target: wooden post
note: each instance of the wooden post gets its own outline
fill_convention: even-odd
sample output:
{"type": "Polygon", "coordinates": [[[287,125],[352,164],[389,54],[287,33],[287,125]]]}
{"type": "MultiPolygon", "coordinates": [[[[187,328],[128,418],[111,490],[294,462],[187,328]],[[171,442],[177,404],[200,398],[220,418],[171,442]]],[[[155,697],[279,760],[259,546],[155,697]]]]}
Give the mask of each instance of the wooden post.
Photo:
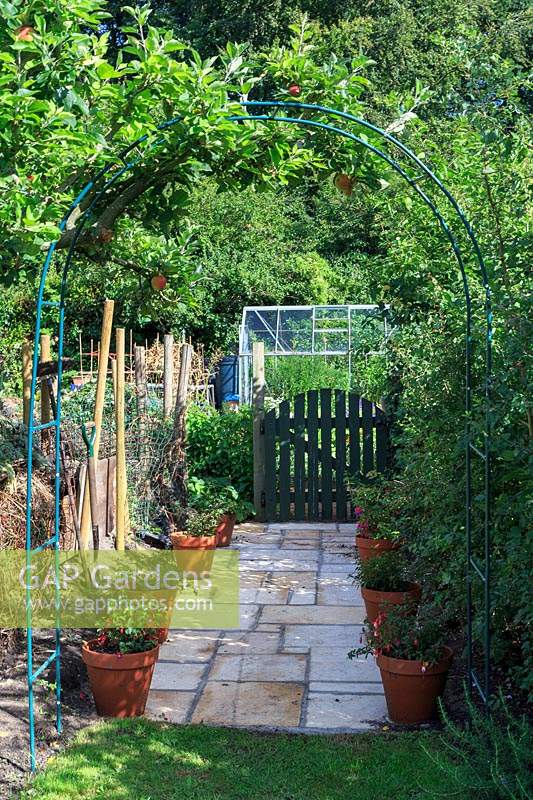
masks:
{"type": "Polygon", "coordinates": [[[83,365],[83,350],[82,335],[80,331],[79,336],[79,345],[80,367],[80,375],[83,381],[84,376],[83,365]]]}
{"type": "Polygon", "coordinates": [[[93,378],[93,357],[94,341],[91,337],[90,342],[90,379],[92,382],[93,378]]]}
{"type": "Polygon", "coordinates": [[[164,355],[163,378],[163,412],[165,418],[171,416],[173,407],[174,362],[173,358],[174,352],[174,340],[172,334],[164,334],[164,355]]]}
{"type": "Polygon", "coordinates": [[[134,369],[133,364],[134,356],[133,333],[132,329],[130,327],[129,336],[129,382],[132,383],[134,378],[134,369]]]}
{"type": "Polygon", "coordinates": [[[265,521],[265,460],[264,423],[265,379],[264,342],[254,342],[253,347],[252,364],[253,378],[252,395],[253,417],[253,453],[254,475],[254,504],[257,521],[265,521]]]}
{"type": "Polygon", "coordinates": [[[180,365],[174,413],[172,446],[169,450],[168,457],[168,464],[173,490],[177,501],[183,508],[186,504],[186,487],[187,477],[185,453],[186,431],[186,415],[189,380],[192,362],[193,347],[189,344],[183,344],[180,349],[180,365]]]}
{"type": "MultiPolygon", "coordinates": [[[[49,389],[47,380],[45,378],[41,380],[41,423],[45,424],[51,421],[51,406],[49,389]]],[[[46,334],[41,334],[40,339],[40,362],[44,363],[51,360],[51,350],[50,335],[46,334]]],[[[44,453],[49,449],[50,439],[50,429],[41,431],[41,446],[44,453]]]]}
{"type": "Polygon", "coordinates": [[[111,364],[111,368],[112,382],[114,402],[116,403],[116,388],[117,376],[116,361],[116,357],[110,357],[111,364]]]}
{"type": "Polygon", "coordinates": [[[135,345],[135,376],[138,423],[138,430],[140,461],[140,469],[143,476],[144,495],[147,496],[149,492],[149,482],[147,473],[148,455],[149,457],[148,444],[146,437],[147,386],[146,375],[146,364],[145,347],[135,345]]]}
{"type": "MultiPolygon", "coordinates": [[[[106,300],[104,304],[100,345],[100,359],[95,398],[94,421],[96,428],[96,435],[94,447],[95,460],[98,460],[105,396],[107,373],[114,306],[114,300],[106,300]]],[[[87,480],[86,478],[81,517],[80,531],[82,547],[87,549],[92,536],[89,493],[87,480]]]]}
{"type": "Polygon", "coordinates": [[[116,366],[117,375],[116,390],[115,413],[116,439],[116,550],[125,550],[126,511],[127,493],[125,447],[125,413],[124,409],[125,395],[125,330],[121,328],[116,328],[116,366]]]}
{"type": "Polygon", "coordinates": [[[23,389],[23,423],[28,427],[30,423],[30,402],[31,394],[32,372],[32,347],[30,343],[24,342],[22,350],[22,367],[23,389]]]}

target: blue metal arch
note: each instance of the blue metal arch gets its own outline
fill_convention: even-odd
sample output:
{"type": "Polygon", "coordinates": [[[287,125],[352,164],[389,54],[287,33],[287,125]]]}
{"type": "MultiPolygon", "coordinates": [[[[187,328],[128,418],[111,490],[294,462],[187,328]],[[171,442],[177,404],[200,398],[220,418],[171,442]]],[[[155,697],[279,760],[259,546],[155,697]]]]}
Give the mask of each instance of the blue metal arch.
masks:
{"type": "MultiPolygon", "coordinates": [[[[259,111],[267,109],[273,113],[248,113],[228,115],[229,120],[239,122],[283,123],[321,129],[352,141],[364,147],[386,163],[405,180],[435,217],[451,247],[460,272],[465,302],[465,381],[466,545],[467,553],[466,576],[469,686],[476,688],[484,705],[488,705],[490,694],[490,488],[490,437],[491,431],[490,408],[492,318],[490,286],[486,266],[475,234],[466,216],[451,193],[435,174],[405,145],[390,134],[369,122],[343,111],[313,104],[264,100],[241,102],[242,108],[259,111]],[[484,291],[485,339],[485,367],[483,444],[481,448],[476,447],[472,439],[472,301],[465,261],[458,240],[435,202],[405,170],[396,158],[351,131],[326,122],[297,116],[277,116],[279,110],[302,110],[347,122],[371,131],[398,151],[412,165],[422,172],[441,196],[464,230],[474,253],[484,291]],[[484,562],[481,566],[472,556],[472,453],[484,460],[484,562]],[[472,577],[481,578],[484,589],[484,671],[481,679],[473,668],[473,634],[472,577]]],[[[42,268],[37,298],[27,449],[26,555],[28,567],[34,553],[48,547],[55,548],[58,565],[60,521],[60,461],[62,360],[64,344],[64,323],[68,274],[79,238],[89,219],[91,212],[111,186],[142,161],[141,155],[128,161],[128,156],[138,147],[151,139],[146,133],[119,153],[117,158],[123,165],[110,177],[106,177],[117,165],[117,161],[110,161],[85,185],[73,201],[59,225],[61,232],[65,231],[69,217],[92,190],[96,193],[81,215],[67,254],[63,270],[59,302],[45,301],[47,279],[56,251],[57,241],[50,245],[42,268]],[[58,311],[58,387],[56,419],[45,427],[55,428],[54,535],[40,547],[32,549],[31,522],[32,502],[33,440],[35,432],[43,429],[43,425],[34,425],[39,341],[44,307],[56,307],[58,311]]],[[[28,665],[27,669],[30,727],[30,766],[35,769],[35,749],[33,684],[44,669],[55,662],[57,727],[61,731],[60,686],[60,629],[58,620],[56,628],[56,646],[53,654],[34,673],[33,662],[30,591],[27,587],[28,665]]],[[[159,124],[155,130],[165,131],[183,120],[178,116],[159,124]]],[[[166,141],[163,136],[148,145],[150,151],[166,141]]],[[[59,600],[59,583],[56,571],[56,595],[59,600]]]]}

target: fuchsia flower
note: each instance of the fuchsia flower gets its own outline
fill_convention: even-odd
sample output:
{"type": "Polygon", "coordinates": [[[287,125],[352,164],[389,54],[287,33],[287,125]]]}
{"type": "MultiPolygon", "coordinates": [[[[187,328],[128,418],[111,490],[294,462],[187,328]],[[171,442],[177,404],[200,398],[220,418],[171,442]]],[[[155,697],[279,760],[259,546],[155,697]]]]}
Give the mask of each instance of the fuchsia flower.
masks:
{"type": "Polygon", "coordinates": [[[363,513],[363,509],[361,506],[357,506],[354,508],[354,512],[357,517],[358,517],[363,513]]]}

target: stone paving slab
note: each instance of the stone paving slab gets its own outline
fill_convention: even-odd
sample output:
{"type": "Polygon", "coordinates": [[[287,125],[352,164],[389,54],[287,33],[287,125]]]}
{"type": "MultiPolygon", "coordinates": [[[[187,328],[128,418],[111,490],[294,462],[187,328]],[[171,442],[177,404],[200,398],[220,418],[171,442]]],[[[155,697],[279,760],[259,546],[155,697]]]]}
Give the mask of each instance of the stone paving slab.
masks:
{"type": "Polygon", "coordinates": [[[309,681],[331,681],[354,682],[380,681],[380,673],[373,658],[348,659],[347,655],[348,649],[344,647],[311,646],[310,651],[309,681]]]}
{"type": "Polygon", "coordinates": [[[280,623],[308,625],[339,625],[362,624],[364,618],[362,609],[345,606],[331,606],[301,605],[297,606],[285,605],[276,605],[263,608],[260,618],[261,622],[272,623],[280,623]]]}
{"type": "Polygon", "coordinates": [[[259,728],[275,728],[293,731],[363,731],[381,723],[386,712],[379,670],[372,659],[348,660],[347,652],[359,644],[363,631],[364,609],[360,592],[350,576],[354,566],[354,524],[292,523],[265,526],[258,524],[239,526],[235,532],[233,549],[239,553],[240,587],[239,627],[232,630],[194,631],[174,630],[161,650],[161,656],[156,668],[147,707],[147,715],[177,724],[202,723],[259,728]]]}
{"type": "Polygon", "coordinates": [[[191,632],[174,632],[171,636],[171,640],[161,646],[160,652],[159,661],[171,661],[176,663],[183,662],[205,662],[210,660],[214,653],[216,645],[220,638],[218,634],[210,634],[199,631],[195,633],[191,632]]]}
{"type": "Polygon", "coordinates": [[[254,654],[277,653],[280,647],[281,629],[277,626],[271,626],[275,629],[271,631],[265,631],[245,633],[227,633],[224,637],[221,644],[218,648],[218,654],[241,654],[252,653],[254,654]]]}
{"type": "Polygon", "coordinates": [[[187,721],[196,696],[194,692],[180,691],[157,691],[152,688],[149,694],[146,709],[146,715],[152,719],[161,720],[177,724],[183,724],[187,721]]]}
{"type": "Polygon", "coordinates": [[[350,731],[370,729],[375,728],[377,724],[385,721],[387,711],[384,696],[370,695],[360,695],[333,693],[318,693],[310,692],[307,703],[305,727],[315,729],[338,729],[350,731]]]}
{"type": "Polygon", "coordinates": [[[224,683],[208,681],[192,717],[192,722],[216,725],[230,725],[256,727],[296,727],[300,725],[302,701],[304,689],[302,685],[291,683],[263,682],[228,682],[224,683]]]}
{"type": "MultiPolygon", "coordinates": [[[[285,630],[285,650],[292,648],[304,651],[313,646],[322,646],[346,648],[346,652],[358,644],[362,630],[362,625],[334,625],[296,624],[287,626],[285,630]]],[[[336,669],[336,663],[332,659],[331,667],[336,669]]]]}
{"type": "Polygon", "coordinates": [[[176,691],[181,690],[196,691],[207,669],[207,665],[201,664],[168,662],[158,661],[155,667],[151,686],[152,690],[164,690],[168,691],[172,690],[176,691]]]}
{"type": "Polygon", "coordinates": [[[215,659],[209,675],[209,681],[235,681],[244,682],[250,681],[299,682],[304,683],[307,661],[306,657],[302,655],[277,654],[217,655],[215,659]]]}

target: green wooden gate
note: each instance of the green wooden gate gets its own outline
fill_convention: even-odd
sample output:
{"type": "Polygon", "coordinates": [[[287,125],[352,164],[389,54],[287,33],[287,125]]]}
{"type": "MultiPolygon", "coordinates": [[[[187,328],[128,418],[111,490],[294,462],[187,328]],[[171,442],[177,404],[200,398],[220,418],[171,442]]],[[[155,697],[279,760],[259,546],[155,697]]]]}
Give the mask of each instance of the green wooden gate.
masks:
{"type": "Polygon", "coordinates": [[[258,434],[263,437],[264,455],[264,488],[261,500],[266,521],[312,520],[323,521],[345,521],[353,519],[353,510],[348,500],[345,479],[349,476],[363,479],[371,472],[384,472],[387,466],[389,451],[388,427],[385,414],[375,403],[343,390],[320,389],[297,395],[293,401],[285,400],[276,408],[266,413],[258,434]]]}

